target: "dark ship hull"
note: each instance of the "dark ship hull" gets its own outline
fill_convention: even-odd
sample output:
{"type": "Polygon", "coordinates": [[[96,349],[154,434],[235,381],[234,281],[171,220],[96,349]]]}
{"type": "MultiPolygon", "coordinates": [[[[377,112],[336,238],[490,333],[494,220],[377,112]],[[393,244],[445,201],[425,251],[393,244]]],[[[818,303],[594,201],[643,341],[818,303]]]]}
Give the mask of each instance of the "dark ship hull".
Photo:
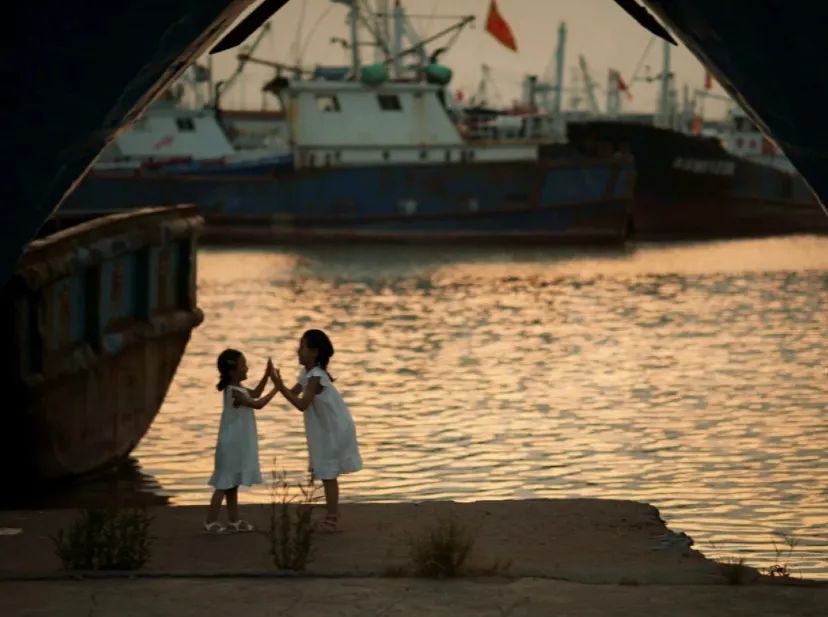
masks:
{"type": "Polygon", "coordinates": [[[4,138],[14,146],[4,165],[6,190],[0,215],[0,277],[2,321],[9,347],[2,362],[2,386],[11,402],[4,411],[4,428],[0,436],[0,459],[19,482],[51,480],[82,474],[122,461],[143,436],[158,411],[193,328],[202,320],[195,303],[194,254],[196,228],[201,222],[193,210],[140,211],[126,216],[108,217],[32,242],[53,212],[77,184],[115,133],[131,123],[233,22],[252,0],[168,0],[70,2],[46,0],[15,5],[5,33],[3,116],[4,138]]]}
{"type": "Polygon", "coordinates": [[[828,233],[828,220],[803,179],[798,175],[738,157],[726,152],[717,139],[690,135],[649,125],[616,121],[570,123],[567,134],[572,145],[589,154],[620,152],[632,154],[635,159],[636,183],[632,209],[633,237],[643,240],[753,236],[797,233],[828,233]]]}
{"type": "Polygon", "coordinates": [[[2,120],[5,142],[13,145],[13,155],[6,156],[4,167],[4,199],[0,214],[0,285],[9,277],[26,244],[34,238],[39,228],[74,187],[105,146],[123,126],[129,125],[231,24],[253,0],[141,0],[89,0],[85,2],[44,1],[15,4],[4,35],[3,83],[2,120]]]}
{"type": "Polygon", "coordinates": [[[713,74],[721,84],[762,129],[782,149],[822,202],[824,208],[828,207],[828,130],[825,123],[825,104],[828,99],[828,82],[822,78],[824,62],[828,55],[828,39],[824,32],[828,17],[828,2],[764,0],[643,0],[713,74]]]}

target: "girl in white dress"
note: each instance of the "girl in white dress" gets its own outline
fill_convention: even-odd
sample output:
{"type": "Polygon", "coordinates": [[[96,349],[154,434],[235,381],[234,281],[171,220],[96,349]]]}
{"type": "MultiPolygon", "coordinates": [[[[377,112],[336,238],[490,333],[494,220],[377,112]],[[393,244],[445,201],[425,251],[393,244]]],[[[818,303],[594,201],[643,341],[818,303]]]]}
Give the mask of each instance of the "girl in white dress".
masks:
{"type": "Polygon", "coordinates": [[[259,462],[256,423],[254,411],[262,408],[270,402],[279,389],[275,388],[262,398],[261,396],[273,368],[269,359],[264,375],[255,389],[247,389],[240,384],[247,378],[247,364],[243,353],[233,349],[227,349],[219,355],[217,363],[220,379],[217,388],[223,395],[223,407],[216,447],[214,472],[208,483],[215,488],[211,499],[204,527],[208,533],[224,533],[230,531],[253,531],[253,525],[239,518],[237,496],[240,483],[247,486],[262,482],[259,462]],[[226,498],[228,521],[226,528],[217,521],[221,504],[226,498]]]}
{"type": "Polygon", "coordinates": [[[315,478],[321,479],[324,487],[327,514],[317,527],[322,532],[339,532],[339,487],[337,479],[339,475],[359,471],[362,466],[354,422],[350,413],[327,370],[328,363],[334,352],[332,344],[326,334],[320,330],[308,330],[301,337],[298,352],[299,362],[303,367],[299,374],[296,385],[290,389],[285,386],[278,371],[274,369],[272,373],[275,385],[290,403],[303,414],[309,454],[310,470],[315,478]]]}

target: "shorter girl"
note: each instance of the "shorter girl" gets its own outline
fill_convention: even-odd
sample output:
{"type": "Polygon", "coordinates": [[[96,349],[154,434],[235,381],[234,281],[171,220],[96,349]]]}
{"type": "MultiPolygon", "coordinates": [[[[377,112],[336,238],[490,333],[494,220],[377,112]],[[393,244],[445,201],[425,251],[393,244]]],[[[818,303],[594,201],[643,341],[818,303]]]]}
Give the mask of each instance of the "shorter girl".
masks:
{"type": "Polygon", "coordinates": [[[238,518],[237,490],[240,483],[247,486],[262,482],[258,452],[257,433],[254,409],[261,409],[270,402],[278,390],[274,388],[265,397],[260,398],[273,367],[269,359],[264,375],[255,389],[249,390],[240,384],[247,378],[247,364],[243,353],[233,349],[227,349],[219,355],[217,363],[220,379],[217,388],[223,395],[223,407],[215,454],[215,469],[209,483],[215,490],[211,499],[204,528],[209,533],[224,533],[228,531],[253,531],[253,525],[238,518]],[[227,502],[228,527],[223,526],[217,521],[220,507],[225,497],[227,502]]]}
{"type": "Polygon", "coordinates": [[[298,383],[291,389],[286,388],[278,371],[272,370],[273,381],[279,390],[296,409],[302,411],[309,452],[310,470],[314,477],[322,480],[325,494],[327,515],[317,526],[321,532],[339,532],[339,487],[337,478],[341,474],[359,471],[362,467],[354,422],[348,409],[341,396],[333,384],[333,380],[327,370],[328,363],[334,352],[332,344],[326,334],[319,330],[308,330],[301,337],[298,352],[299,363],[303,366],[297,379],[298,383]]]}

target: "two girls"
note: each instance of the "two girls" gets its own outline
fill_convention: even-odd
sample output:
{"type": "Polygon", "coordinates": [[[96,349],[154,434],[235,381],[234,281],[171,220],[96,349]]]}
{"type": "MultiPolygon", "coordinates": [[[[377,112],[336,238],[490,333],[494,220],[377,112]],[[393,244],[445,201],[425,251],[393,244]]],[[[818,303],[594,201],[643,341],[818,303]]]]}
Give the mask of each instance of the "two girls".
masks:
{"type": "Polygon", "coordinates": [[[334,352],[330,339],[321,330],[308,330],[301,338],[297,353],[301,369],[295,386],[287,388],[278,372],[269,361],[264,375],[255,389],[249,390],[240,385],[247,376],[247,365],[243,354],[235,350],[224,350],[217,361],[220,377],[218,389],[223,392],[224,402],[215,456],[215,471],[209,482],[215,489],[204,525],[206,532],[225,533],[229,531],[253,531],[253,525],[238,518],[237,489],[240,484],[249,485],[262,482],[258,458],[258,448],[254,410],[262,409],[279,392],[303,415],[311,469],[314,478],[323,480],[327,514],[317,527],[320,532],[339,532],[339,496],[338,475],[360,470],[362,466],[353,419],[327,370],[328,364],[334,352]],[[217,521],[221,502],[226,499],[229,524],[225,527],[217,521]],[[275,387],[262,397],[268,378],[272,379],[275,387]]]}

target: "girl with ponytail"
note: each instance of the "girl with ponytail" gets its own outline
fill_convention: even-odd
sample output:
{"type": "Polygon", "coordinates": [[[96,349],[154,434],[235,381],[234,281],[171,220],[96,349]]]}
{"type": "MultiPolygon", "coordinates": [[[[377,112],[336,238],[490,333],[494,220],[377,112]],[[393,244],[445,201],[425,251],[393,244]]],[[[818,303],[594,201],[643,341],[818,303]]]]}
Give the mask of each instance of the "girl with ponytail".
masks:
{"type": "Polygon", "coordinates": [[[320,330],[308,330],[301,337],[297,353],[301,369],[295,386],[289,390],[284,384],[278,370],[270,370],[275,386],[295,408],[302,412],[309,451],[310,469],[314,477],[322,480],[325,494],[327,515],[317,526],[318,530],[325,532],[339,532],[339,475],[359,471],[362,467],[355,426],[349,410],[333,383],[333,379],[328,370],[329,361],[334,354],[334,348],[328,336],[320,330]]]}
{"type": "Polygon", "coordinates": [[[249,389],[241,385],[247,377],[247,363],[243,353],[234,349],[226,349],[219,356],[217,362],[219,377],[217,389],[223,395],[223,407],[215,454],[215,470],[208,483],[215,488],[210,503],[204,528],[209,533],[254,531],[251,524],[239,518],[237,497],[239,484],[248,486],[262,482],[259,460],[256,423],[254,411],[261,409],[268,404],[278,391],[275,387],[267,395],[261,396],[274,367],[269,359],[263,376],[256,388],[249,389]],[[227,506],[228,522],[227,527],[218,522],[219,511],[224,500],[227,506]]]}

